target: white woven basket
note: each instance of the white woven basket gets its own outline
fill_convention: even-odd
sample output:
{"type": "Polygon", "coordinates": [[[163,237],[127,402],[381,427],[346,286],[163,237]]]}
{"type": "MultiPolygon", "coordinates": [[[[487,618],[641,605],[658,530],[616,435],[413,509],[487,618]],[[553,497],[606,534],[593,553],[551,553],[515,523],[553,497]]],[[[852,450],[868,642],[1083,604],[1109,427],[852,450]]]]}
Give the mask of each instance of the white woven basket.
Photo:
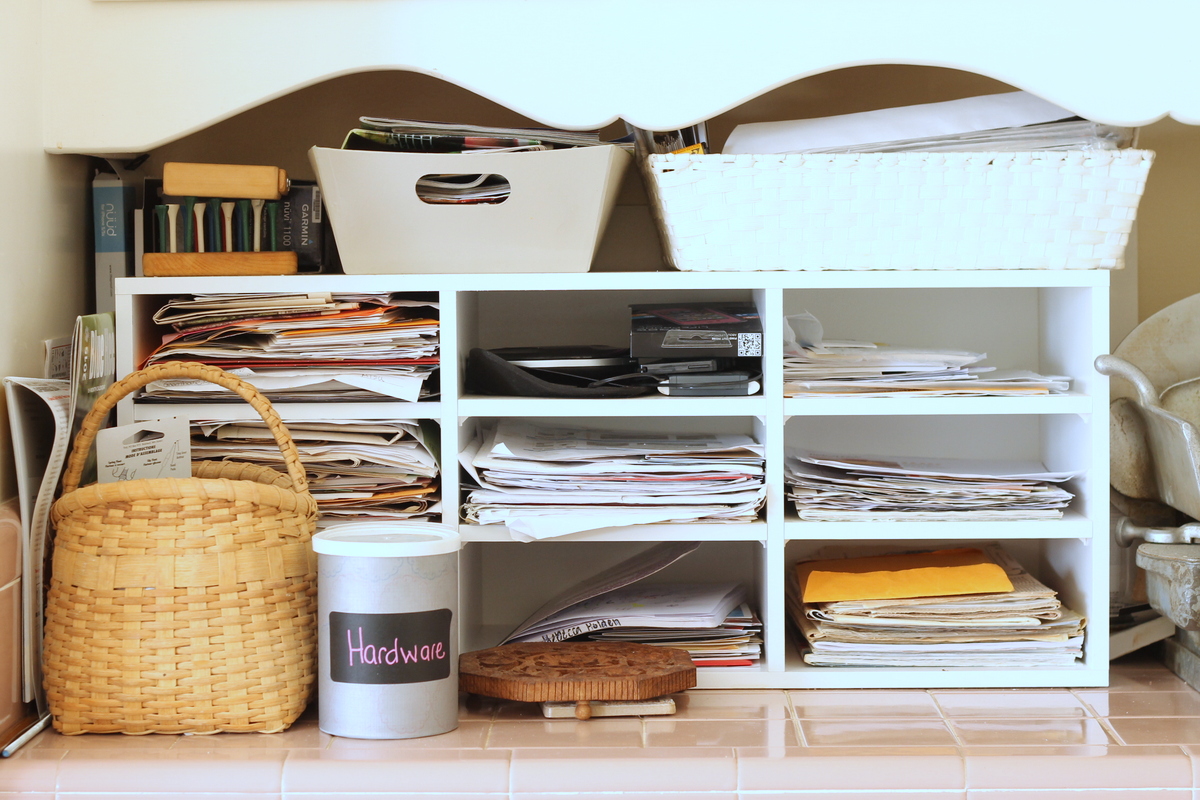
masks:
{"type": "Polygon", "coordinates": [[[1129,149],[1097,152],[936,153],[757,155],[649,155],[645,167],[668,260],[682,271],[845,270],[1116,269],[1124,266],[1124,252],[1154,152],[1129,149]]]}

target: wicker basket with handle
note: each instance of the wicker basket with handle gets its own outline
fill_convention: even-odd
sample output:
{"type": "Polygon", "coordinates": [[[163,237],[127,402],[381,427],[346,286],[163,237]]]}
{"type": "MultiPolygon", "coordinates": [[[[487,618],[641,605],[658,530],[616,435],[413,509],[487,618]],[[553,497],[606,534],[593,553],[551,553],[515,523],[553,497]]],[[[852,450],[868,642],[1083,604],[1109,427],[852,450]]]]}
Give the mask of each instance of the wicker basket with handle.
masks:
{"type": "Polygon", "coordinates": [[[316,562],[310,543],[318,515],[295,444],[271,404],[253,386],[217,368],[191,362],[169,362],[131,374],[100,397],[83,422],[64,474],[63,494],[51,509],[55,535],[43,650],[45,686],[55,729],[63,733],[214,733],[222,731],[282,732],[302,713],[315,680],[316,614],[316,562]],[[259,413],[282,450],[288,475],[251,464],[196,462],[192,477],[140,479],[78,487],[86,456],[105,417],[121,398],[153,381],[168,378],[203,379],[236,392],[259,413]]]}

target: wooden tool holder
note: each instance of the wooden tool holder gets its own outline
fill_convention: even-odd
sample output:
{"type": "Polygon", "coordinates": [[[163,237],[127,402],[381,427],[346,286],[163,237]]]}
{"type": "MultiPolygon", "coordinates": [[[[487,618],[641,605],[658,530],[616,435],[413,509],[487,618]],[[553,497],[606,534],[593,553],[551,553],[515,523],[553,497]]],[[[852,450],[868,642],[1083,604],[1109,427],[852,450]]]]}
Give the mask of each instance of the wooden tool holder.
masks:
{"type": "MultiPolygon", "coordinates": [[[[167,162],[163,169],[163,193],[169,195],[202,198],[218,197],[229,200],[278,200],[289,191],[290,182],[284,169],[271,166],[167,162]]],[[[142,271],[145,276],[207,276],[278,275],[297,274],[299,257],[295,251],[276,251],[146,252],[142,257],[142,271]]]]}

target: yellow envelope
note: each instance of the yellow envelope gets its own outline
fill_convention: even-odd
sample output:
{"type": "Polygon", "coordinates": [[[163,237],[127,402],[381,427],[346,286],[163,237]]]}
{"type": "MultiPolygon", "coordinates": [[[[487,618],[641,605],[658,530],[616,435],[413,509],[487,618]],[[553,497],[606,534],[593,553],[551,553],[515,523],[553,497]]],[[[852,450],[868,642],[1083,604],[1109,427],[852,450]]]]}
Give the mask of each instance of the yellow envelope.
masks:
{"type": "Polygon", "coordinates": [[[889,599],[1013,591],[1013,586],[1003,568],[989,559],[981,550],[973,548],[957,548],[936,551],[882,556],[835,559],[800,563],[796,566],[803,602],[808,603],[854,600],[889,599]]]}

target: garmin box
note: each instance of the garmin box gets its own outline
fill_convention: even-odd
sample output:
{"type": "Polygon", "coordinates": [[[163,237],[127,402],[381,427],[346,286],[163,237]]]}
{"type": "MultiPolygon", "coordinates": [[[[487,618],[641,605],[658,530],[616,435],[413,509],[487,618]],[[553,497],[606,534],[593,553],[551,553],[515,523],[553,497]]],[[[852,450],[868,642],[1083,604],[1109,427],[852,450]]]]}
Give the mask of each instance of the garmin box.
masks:
{"type": "Polygon", "coordinates": [[[751,302],[726,302],[704,303],[693,302],[672,304],[640,304],[631,306],[631,324],[630,355],[636,358],[661,358],[680,359],[718,357],[762,357],[762,326],[757,307],[751,302]]]}

